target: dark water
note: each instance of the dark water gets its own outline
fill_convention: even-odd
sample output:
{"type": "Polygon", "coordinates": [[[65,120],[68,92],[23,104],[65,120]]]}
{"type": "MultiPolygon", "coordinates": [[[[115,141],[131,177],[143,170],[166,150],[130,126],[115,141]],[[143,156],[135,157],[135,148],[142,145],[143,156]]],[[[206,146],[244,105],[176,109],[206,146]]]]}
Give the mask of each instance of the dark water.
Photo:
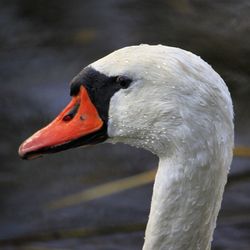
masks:
{"type": "MultiPolygon", "coordinates": [[[[20,160],[16,154],[19,143],[37,129],[43,126],[62,109],[69,100],[68,89],[68,82],[84,66],[114,50],[128,45],[144,43],[161,44],[180,47],[198,54],[212,65],[221,75],[227,83],[232,95],[235,109],[236,145],[250,145],[250,49],[250,4],[249,0],[233,1],[173,1],[149,1],[129,0],[85,1],[25,0],[8,1],[0,0],[0,86],[1,90],[0,141],[1,166],[0,171],[0,240],[13,239],[21,236],[24,241],[0,245],[0,249],[135,249],[141,249],[143,242],[143,229],[146,223],[149,211],[152,184],[123,192],[72,207],[54,211],[48,210],[45,205],[54,200],[90,187],[145,171],[157,165],[157,159],[147,152],[122,145],[101,145],[91,148],[71,150],[57,155],[51,155],[35,161],[26,162],[20,160]],[[68,233],[60,234],[61,230],[70,230],[94,227],[94,231],[78,238],[76,231],[73,236],[68,233]],[[47,238],[39,236],[41,232],[47,232],[47,238]]],[[[250,249],[250,158],[235,158],[232,165],[230,180],[225,192],[223,204],[213,242],[213,249],[219,250],[250,249]]]]}

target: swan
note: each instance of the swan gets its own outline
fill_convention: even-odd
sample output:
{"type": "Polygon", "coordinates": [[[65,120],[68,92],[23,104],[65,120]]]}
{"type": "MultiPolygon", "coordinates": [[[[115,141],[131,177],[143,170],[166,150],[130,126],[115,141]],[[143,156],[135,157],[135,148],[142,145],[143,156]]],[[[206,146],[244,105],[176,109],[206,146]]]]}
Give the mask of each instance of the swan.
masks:
{"type": "Polygon", "coordinates": [[[159,157],[159,163],[154,185],[150,213],[146,229],[143,250],[156,250],[160,249],[177,250],[206,250],[211,249],[211,243],[231,162],[234,137],[233,112],[232,101],[227,86],[219,75],[204,60],[190,52],[178,48],[159,45],[142,45],[122,48],[100,59],[86,67],[71,81],[70,87],[71,101],[66,107],[49,125],[35,133],[20,146],[19,155],[25,159],[35,158],[43,154],[56,152],[75,147],[103,142],[115,143],[119,142],[142,148],[150,151],[159,157]]]}

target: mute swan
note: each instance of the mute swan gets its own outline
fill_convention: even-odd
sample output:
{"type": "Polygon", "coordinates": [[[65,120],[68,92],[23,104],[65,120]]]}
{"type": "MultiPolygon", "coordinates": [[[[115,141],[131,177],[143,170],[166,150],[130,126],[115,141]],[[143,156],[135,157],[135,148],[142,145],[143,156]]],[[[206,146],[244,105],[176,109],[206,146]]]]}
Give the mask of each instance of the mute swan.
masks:
{"type": "Polygon", "coordinates": [[[232,158],[233,139],[234,134],[232,101],[228,90],[223,80],[210,66],[199,57],[189,52],[176,48],[159,45],[153,46],[145,45],[127,47],[118,50],[84,68],[71,82],[71,92],[72,100],[64,110],[46,127],[37,132],[23,143],[19,149],[19,153],[22,158],[32,158],[45,153],[51,153],[83,145],[94,144],[105,141],[113,143],[121,142],[146,149],[159,156],[159,165],[155,180],[150,213],[145,235],[144,250],[168,249],[177,250],[207,250],[211,248],[212,235],[216,225],[216,220],[221,204],[223,192],[232,158]]]}

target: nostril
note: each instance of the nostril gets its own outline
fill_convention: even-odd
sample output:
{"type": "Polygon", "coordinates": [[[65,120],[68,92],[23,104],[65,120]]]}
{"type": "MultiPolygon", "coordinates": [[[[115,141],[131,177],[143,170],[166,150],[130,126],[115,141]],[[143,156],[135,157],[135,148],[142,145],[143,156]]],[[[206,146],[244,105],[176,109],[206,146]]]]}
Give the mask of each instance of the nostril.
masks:
{"type": "Polygon", "coordinates": [[[63,121],[67,122],[68,121],[72,120],[73,116],[71,115],[67,115],[63,117],[63,121]]]}
{"type": "Polygon", "coordinates": [[[67,122],[73,119],[77,112],[80,105],[78,102],[74,107],[73,105],[73,108],[63,117],[63,121],[67,122]]]}

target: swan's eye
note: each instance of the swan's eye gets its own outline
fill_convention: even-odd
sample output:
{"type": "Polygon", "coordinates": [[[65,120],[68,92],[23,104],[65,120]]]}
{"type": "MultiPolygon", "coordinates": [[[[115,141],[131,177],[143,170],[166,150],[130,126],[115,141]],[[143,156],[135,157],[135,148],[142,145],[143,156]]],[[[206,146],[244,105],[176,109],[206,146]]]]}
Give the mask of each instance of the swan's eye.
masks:
{"type": "Polygon", "coordinates": [[[73,108],[63,117],[63,121],[67,122],[73,119],[78,110],[78,109],[80,105],[78,102],[74,107],[73,105],[73,108]]]}
{"type": "Polygon", "coordinates": [[[123,76],[118,76],[116,80],[116,81],[121,87],[121,88],[125,89],[129,87],[129,86],[132,81],[132,80],[127,77],[123,76]]]}

